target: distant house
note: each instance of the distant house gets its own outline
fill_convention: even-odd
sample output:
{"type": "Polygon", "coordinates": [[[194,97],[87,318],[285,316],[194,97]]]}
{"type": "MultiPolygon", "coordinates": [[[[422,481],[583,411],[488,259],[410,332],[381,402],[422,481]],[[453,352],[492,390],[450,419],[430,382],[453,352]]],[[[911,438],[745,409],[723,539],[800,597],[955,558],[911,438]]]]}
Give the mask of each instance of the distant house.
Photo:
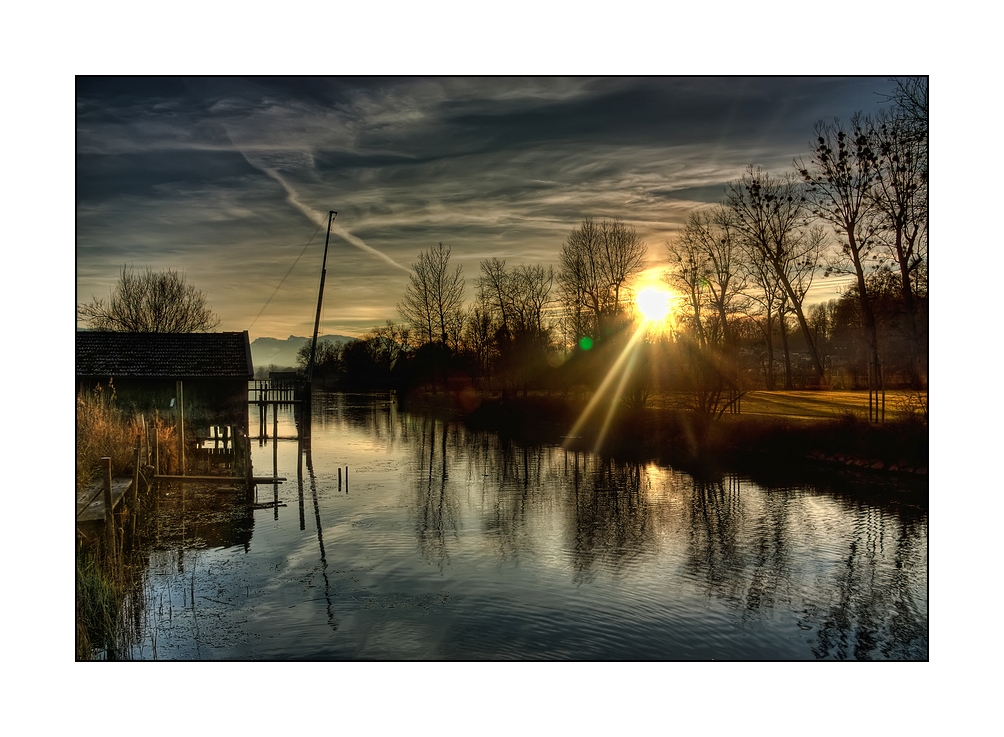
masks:
{"type": "Polygon", "coordinates": [[[248,332],[194,333],[146,333],[78,331],[76,335],[76,379],[78,390],[91,391],[97,386],[114,386],[117,402],[120,406],[133,408],[138,412],[170,412],[176,407],[179,381],[183,392],[186,418],[198,421],[201,417],[214,424],[229,424],[245,428],[247,420],[248,381],[254,377],[248,332]]]}

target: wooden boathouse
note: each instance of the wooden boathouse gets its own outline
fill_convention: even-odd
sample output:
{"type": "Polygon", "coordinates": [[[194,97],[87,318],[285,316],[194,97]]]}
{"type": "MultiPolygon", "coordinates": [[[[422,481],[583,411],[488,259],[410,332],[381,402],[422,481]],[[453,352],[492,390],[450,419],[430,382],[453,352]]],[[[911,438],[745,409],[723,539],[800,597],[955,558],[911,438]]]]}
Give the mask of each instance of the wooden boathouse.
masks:
{"type": "Polygon", "coordinates": [[[193,419],[203,411],[232,425],[247,425],[247,387],[254,374],[248,332],[192,333],[137,333],[81,330],[76,333],[76,376],[78,389],[88,391],[99,385],[113,385],[120,404],[135,406],[138,412],[169,411],[177,406],[178,382],[183,382],[187,415],[193,419]]]}
{"type": "Polygon", "coordinates": [[[140,333],[97,331],[78,331],[76,335],[76,379],[78,391],[114,390],[116,405],[152,421],[157,418],[177,428],[178,448],[176,466],[172,469],[158,467],[157,474],[185,475],[222,469],[233,475],[248,451],[247,391],[253,372],[248,332],[194,333],[140,333]]]}
{"type": "MultiPolygon", "coordinates": [[[[77,490],[76,515],[79,532],[81,524],[104,521],[105,533],[110,545],[116,538],[114,518],[123,501],[135,511],[141,484],[148,490],[155,482],[222,482],[221,490],[243,485],[250,501],[256,484],[278,484],[286,479],[276,477],[274,454],[272,476],[258,477],[252,473],[248,415],[249,404],[257,405],[261,414],[261,436],[265,435],[267,409],[272,408],[274,424],[279,406],[300,404],[299,394],[304,391],[302,382],[283,377],[265,382],[253,382],[253,369],[248,332],[174,334],[78,331],[76,338],[76,380],[78,391],[91,392],[99,388],[106,396],[113,390],[115,405],[136,416],[139,432],[129,478],[112,478],[111,458],[105,458],[104,474],[87,488],[77,490]],[[170,428],[166,435],[173,440],[167,447],[158,428],[170,428]]],[[[270,506],[280,507],[275,486],[276,499],[270,506]]]]}

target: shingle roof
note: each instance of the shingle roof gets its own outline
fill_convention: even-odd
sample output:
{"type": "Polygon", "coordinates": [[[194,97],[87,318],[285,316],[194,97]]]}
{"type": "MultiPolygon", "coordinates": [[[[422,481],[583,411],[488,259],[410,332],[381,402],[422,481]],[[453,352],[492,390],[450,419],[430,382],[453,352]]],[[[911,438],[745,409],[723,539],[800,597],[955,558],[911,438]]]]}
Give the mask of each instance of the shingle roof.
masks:
{"type": "Polygon", "coordinates": [[[201,377],[250,379],[254,374],[248,332],[198,333],[146,333],[80,331],[76,332],[76,376],[97,376],[151,378],[188,378],[201,377]]]}

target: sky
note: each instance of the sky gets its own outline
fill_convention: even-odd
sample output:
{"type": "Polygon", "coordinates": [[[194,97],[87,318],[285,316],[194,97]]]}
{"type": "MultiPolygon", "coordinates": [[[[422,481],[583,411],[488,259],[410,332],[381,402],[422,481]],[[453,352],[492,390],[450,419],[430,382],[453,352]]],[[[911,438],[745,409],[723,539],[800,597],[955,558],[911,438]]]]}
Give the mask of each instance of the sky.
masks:
{"type": "MultiPolygon", "coordinates": [[[[443,242],[463,269],[470,301],[481,260],[494,256],[517,263],[555,265],[564,240],[585,216],[621,219],[634,226],[648,247],[648,278],[665,268],[666,244],[694,209],[722,200],[725,186],[754,164],[775,173],[792,172],[794,158],[807,156],[815,122],[877,111],[893,85],[888,77],[670,77],[153,77],[77,76],[75,95],[76,302],[108,295],[123,266],[182,271],[222,319],[218,330],[249,330],[251,338],[312,334],[328,210],[337,211],[330,238],[321,333],[357,336],[393,318],[420,252],[443,242]]],[[[843,283],[819,277],[808,302],[832,298],[843,283]]]]}

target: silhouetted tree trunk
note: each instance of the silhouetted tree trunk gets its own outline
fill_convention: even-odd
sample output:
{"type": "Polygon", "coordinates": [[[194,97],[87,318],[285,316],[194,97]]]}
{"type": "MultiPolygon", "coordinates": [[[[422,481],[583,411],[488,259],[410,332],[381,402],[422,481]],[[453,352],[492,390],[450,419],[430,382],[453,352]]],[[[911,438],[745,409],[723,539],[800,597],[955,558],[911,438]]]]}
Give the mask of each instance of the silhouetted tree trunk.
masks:
{"type": "Polygon", "coordinates": [[[578,228],[573,229],[562,248],[560,255],[560,267],[557,277],[563,302],[570,312],[581,314],[589,319],[591,332],[596,337],[601,337],[605,323],[620,312],[621,293],[625,284],[644,267],[646,247],[633,228],[618,220],[596,222],[587,216],[578,228]]]}
{"type": "Polygon", "coordinates": [[[869,130],[873,145],[876,171],[875,184],[872,191],[876,207],[884,218],[883,239],[899,272],[902,296],[907,315],[909,337],[912,345],[912,384],[916,390],[926,384],[921,366],[921,337],[918,327],[917,303],[913,286],[915,273],[924,261],[928,219],[928,186],[926,84],[923,93],[924,109],[914,108],[912,115],[898,105],[890,115],[883,112],[869,130]],[[915,119],[922,114],[922,122],[915,119]]]}
{"type": "Polygon", "coordinates": [[[803,229],[806,223],[805,202],[803,192],[791,176],[775,179],[758,167],[750,167],[742,179],[729,185],[727,203],[732,212],[734,227],[743,238],[751,255],[769,265],[776,276],[779,285],[788,297],[810,352],[818,381],[822,383],[824,376],[823,366],[802,309],[802,298],[793,287],[790,267],[798,261],[797,254],[804,249],[807,236],[803,229]]]}
{"type": "Polygon", "coordinates": [[[832,124],[818,123],[815,128],[817,140],[808,166],[797,160],[796,167],[807,185],[815,214],[832,225],[844,238],[842,253],[845,260],[850,261],[858,286],[861,311],[870,342],[870,389],[882,392],[881,384],[872,384],[881,378],[879,347],[877,328],[865,281],[865,262],[874,247],[876,226],[874,202],[871,190],[876,177],[875,156],[866,133],[866,121],[856,114],[852,119],[850,134],[836,122],[832,124]]]}

